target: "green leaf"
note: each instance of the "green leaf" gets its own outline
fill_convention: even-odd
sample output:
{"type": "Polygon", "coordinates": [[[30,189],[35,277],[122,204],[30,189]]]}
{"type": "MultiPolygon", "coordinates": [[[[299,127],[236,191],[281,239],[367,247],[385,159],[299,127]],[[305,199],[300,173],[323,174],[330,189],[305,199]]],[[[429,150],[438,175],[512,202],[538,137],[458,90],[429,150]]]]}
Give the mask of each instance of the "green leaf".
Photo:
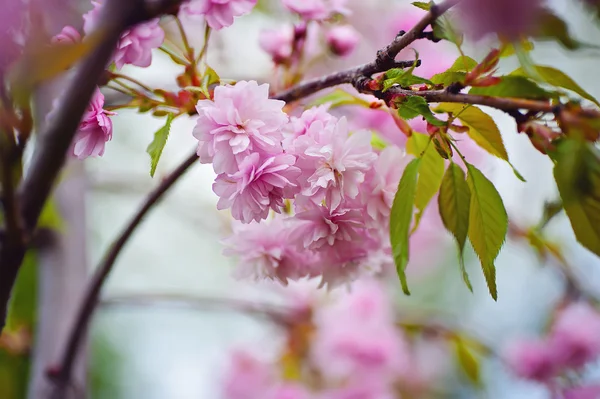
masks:
{"type": "Polygon", "coordinates": [[[470,291],[473,291],[471,283],[464,264],[464,248],[467,237],[469,225],[470,201],[471,193],[468,185],[465,179],[465,175],[462,169],[454,163],[451,162],[443,177],[439,191],[438,202],[438,207],[440,216],[445,227],[455,238],[459,249],[459,261],[463,279],[470,291]]]}
{"type": "Polygon", "coordinates": [[[454,103],[441,103],[435,110],[435,112],[450,112],[454,115],[458,115],[457,117],[468,129],[467,134],[482,148],[492,155],[504,160],[510,165],[514,173],[519,180],[526,181],[523,177],[510,162],[501,134],[496,124],[493,119],[479,108],[471,105],[454,103]]]}
{"type": "Polygon", "coordinates": [[[28,251],[19,270],[19,273],[13,289],[9,305],[7,321],[7,329],[14,330],[22,326],[33,329],[37,313],[38,271],[37,264],[37,257],[34,251],[28,251]]]}
{"type": "Polygon", "coordinates": [[[480,260],[489,291],[493,299],[497,301],[496,275],[494,262],[505,240],[508,228],[508,217],[501,197],[492,183],[476,168],[472,164],[467,164],[468,174],[467,180],[471,194],[468,236],[476,253],[480,260]]]}
{"type": "Polygon", "coordinates": [[[593,144],[577,140],[565,140],[558,144],[556,153],[552,155],[556,161],[554,169],[554,175],[565,210],[577,239],[587,249],[600,256],[600,152],[593,144]]]}
{"type": "Polygon", "coordinates": [[[463,83],[466,76],[466,72],[460,72],[449,71],[441,73],[435,75],[431,77],[431,82],[436,85],[441,84],[445,86],[449,86],[453,83],[463,83]]]}
{"type": "Polygon", "coordinates": [[[403,291],[406,295],[410,295],[406,279],[405,271],[409,258],[409,242],[410,230],[413,213],[413,205],[416,193],[417,185],[417,177],[421,159],[417,158],[412,160],[406,167],[398,186],[398,190],[393,201],[390,218],[390,240],[397,271],[402,287],[403,291]]]}
{"type": "Polygon", "coordinates": [[[474,87],[470,89],[469,94],[490,96],[499,97],[510,97],[532,99],[546,99],[559,97],[558,95],[547,91],[538,86],[535,82],[524,76],[513,75],[501,76],[501,81],[497,84],[487,87],[474,87]]]}
{"type": "Polygon", "coordinates": [[[411,70],[404,70],[399,68],[395,68],[390,70],[385,73],[385,78],[383,82],[383,86],[382,91],[387,91],[391,87],[397,84],[402,87],[408,87],[415,84],[434,84],[429,80],[418,76],[412,75],[411,70]]]}
{"type": "Polygon", "coordinates": [[[468,377],[472,384],[479,387],[481,385],[480,370],[480,366],[479,362],[476,358],[472,352],[467,346],[464,341],[457,336],[454,340],[456,354],[458,363],[465,374],[468,377]]]}
{"type": "Polygon", "coordinates": [[[398,104],[398,115],[402,118],[406,120],[412,119],[420,115],[424,117],[427,121],[433,125],[442,126],[446,124],[446,122],[440,120],[435,117],[430,109],[428,104],[425,99],[419,96],[410,96],[405,98],[402,102],[398,104]]]}
{"type": "Polygon", "coordinates": [[[378,134],[374,131],[372,131],[371,142],[371,146],[376,149],[381,150],[382,150],[388,146],[388,143],[387,143],[381,138],[379,134],[378,134]]]}
{"type": "MultiPolygon", "coordinates": [[[[600,103],[589,93],[580,86],[571,78],[563,72],[555,68],[547,66],[533,65],[538,75],[542,78],[544,82],[556,87],[560,87],[574,92],[586,99],[593,102],[600,107],[600,103]]],[[[511,75],[526,76],[528,75],[523,68],[519,68],[511,73],[511,75]]]]}
{"type": "Polygon", "coordinates": [[[174,114],[169,114],[166,121],[165,125],[155,132],[153,141],[149,144],[146,151],[149,155],[151,160],[151,165],[150,174],[153,178],[160,158],[167,141],[170,132],[171,124],[174,118],[174,114]]]}
{"type": "Polygon", "coordinates": [[[421,158],[419,169],[419,173],[415,198],[415,205],[418,211],[415,217],[415,223],[412,229],[413,232],[417,230],[424,212],[429,203],[433,197],[439,190],[444,172],[444,160],[435,149],[434,145],[430,145],[430,139],[428,135],[418,133],[415,133],[409,138],[406,146],[407,152],[421,158]]]}
{"type": "Polygon", "coordinates": [[[432,23],[433,33],[436,38],[443,39],[455,44],[459,49],[463,42],[463,35],[458,31],[454,27],[451,21],[448,17],[449,12],[439,17],[432,23]]]}
{"type": "Polygon", "coordinates": [[[448,112],[458,116],[458,118],[465,126],[469,127],[468,135],[481,147],[491,154],[504,160],[508,161],[508,155],[503,142],[499,129],[493,119],[487,114],[477,107],[469,105],[454,103],[442,103],[434,110],[437,112],[448,112]]]}
{"type": "Polygon", "coordinates": [[[208,65],[205,65],[205,70],[201,79],[201,83],[199,88],[202,93],[206,98],[211,98],[210,94],[209,87],[214,84],[220,83],[220,78],[216,71],[208,65]]]}
{"type": "Polygon", "coordinates": [[[365,107],[370,108],[371,103],[364,99],[349,93],[346,91],[338,88],[331,92],[323,96],[316,99],[310,103],[307,107],[308,108],[321,105],[328,103],[330,104],[330,109],[334,108],[347,105],[357,105],[365,107]]]}
{"type": "Polygon", "coordinates": [[[417,2],[412,2],[411,4],[418,8],[423,9],[421,10],[429,11],[430,9],[431,3],[422,2],[416,1],[417,2]]]}
{"type": "MultiPolygon", "coordinates": [[[[499,57],[503,58],[511,56],[516,54],[515,44],[511,43],[505,43],[501,46],[499,57]]],[[[534,49],[534,44],[528,40],[523,39],[518,43],[518,47],[520,47],[520,51],[524,52],[528,52],[534,49]]]]}

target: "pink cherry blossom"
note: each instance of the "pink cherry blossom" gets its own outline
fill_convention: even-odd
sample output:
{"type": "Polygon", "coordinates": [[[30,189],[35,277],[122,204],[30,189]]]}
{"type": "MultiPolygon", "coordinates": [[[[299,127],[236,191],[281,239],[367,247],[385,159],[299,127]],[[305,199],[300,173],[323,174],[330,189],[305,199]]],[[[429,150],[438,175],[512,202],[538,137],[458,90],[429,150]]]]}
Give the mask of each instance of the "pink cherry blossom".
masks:
{"type": "Polygon", "coordinates": [[[62,31],[53,37],[52,36],[51,42],[56,44],[63,43],[68,44],[77,43],[81,41],[81,36],[77,29],[71,26],[66,26],[61,30],[62,31]]]}
{"type": "Polygon", "coordinates": [[[292,44],[294,35],[294,31],[292,27],[286,25],[277,29],[265,29],[260,32],[259,39],[259,46],[272,57],[274,63],[279,64],[286,62],[291,55],[292,51],[292,44]]]}
{"type": "Polygon", "coordinates": [[[515,374],[523,378],[544,382],[552,378],[557,373],[557,368],[553,357],[552,348],[549,347],[548,342],[534,339],[523,339],[517,340],[510,343],[506,350],[505,355],[506,362],[515,374]]]}
{"type": "Polygon", "coordinates": [[[97,89],[80,123],[79,128],[76,134],[72,150],[74,156],[80,159],[84,159],[88,157],[102,156],[104,152],[106,142],[112,140],[112,120],[108,117],[117,113],[104,110],[104,95],[97,89]]]}
{"type": "Polygon", "coordinates": [[[314,122],[319,121],[327,128],[333,127],[337,122],[338,119],[329,113],[329,104],[323,104],[323,105],[312,107],[306,110],[298,117],[292,116],[289,123],[284,127],[283,132],[284,138],[282,142],[283,148],[287,151],[294,152],[294,144],[297,138],[306,134],[314,122]]]}
{"type": "Polygon", "coordinates": [[[228,256],[234,256],[238,258],[238,264],[235,276],[239,278],[252,278],[256,280],[267,279],[277,280],[284,285],[288,285],[288,280],[297,280],[310,274],[311,265],[316,259],[310,251],[298,251],[296,246],[290,242],[290,225],[279,217],[267,222],[255,223],[244,225],[236,225],[233,236],[224,241],[226,247],[224,254],[228,256]]]}
{"type": "Polygon", "coordinates": [[[334,381],[351,379],[365,382],[380,381],[389,384],[405,372],[408,366],[408,346],[401,332],[395,327],[393,309],[381,283],[367,279],[353,284],[351,291],[340,298],[331,305],[316,310],[315,320],[317,331],[311,350],[311,356],[323,374],[330,380],[334,381]]]}
{"type": "Polygon", "coordinates": [[[163,30],[159,25],[159,19],[150,20],[152,21],[137,25],[122,34],[121,38],[118,43],[116,52],[114,56],[115,64],[118,69],[122,68],[124,64],[129,64],[141,67],[146,67],[150,66],[152,59],[152,50],[161,46],[165,38],[165,34],[163,30]]]}
{"type": "Polygon", "coordinates": [[[284,199],[292,199],[297,189],[296,179],[301,172],[294,165],[295,157],[287,154],[281,154],[262,159],[260,153],[253,153],[246,156],[239,164],[239,171],[233,174],[222,174],[218,175],[213,186],[213,190],[220,198],[217,205],[218,210],[231,208],[232,217],[245,223],[249,223],[253,220],[257,222],[267,217],[270,209],[279,213],[284,206],[284,199]]]}
{"type": "Polygon", "coordinates": [[[293,12],[298,14],[305,20],[324,20],[336,13],[346,15],[350,14],[350,10],[346,6],[347,0],[283,0],[284,5],[293,12]]]}
{"type": "Polygon", "coordinates": [[[389,217],[394,198],[397,190],[397,187],[405,167],[411,159],[403,150],[395,146],[388,146],[380,153],[371,170],[367,173],[364,185],[360,188],[363,195],[367,213],[372,220],[373,227],[386,227],[389,223],[389,217]]]}
{"type": "Polygon", "coordinates": [[[343,25],[339,26],[336,26],[330,29],[327,33],[326,38],[329,49],[336,55],[340,56],[344,56],[348,55],[354,51],[360,40],[360,34],[351,25],[343,25]]]}
{"type": "Polygon", "coordinates": [[[83,15],[83,30],[86,35],[91,34],[97,27],[100,15],[104,0],[100,0],[96,1],[92,1],[92,9],[83,15]]]}
{"type": "Polygon", "coordinates": [[[232,25],[234,21],[234,17],[238,17],[247,14],[253,9],[256,4],[257,0],[191,0],[181,6],[181,12],[191,15],[203,15],[207,23],[212,29],[219,30],[232,25]]]}
{"type": "Polygon", "coordinates": [[[215,88],[214,95],[214,101],[206,100],[200,100],[196,107],[199,116],[193,132],[194,137],[199,140],[198,154],[202,163],[213,163],[213,167],[216,173],[236,173],[238,169],[237,163],[252,151],[270,154],[277,154],[281,152],[282,128],[289,118],[281,109],[286,104],[282,101],[269,99],[269,84],[258,85],[255,81],[240,81],[234,86],[220,86],[215,88]]]}
{"type": "Polygon", "coordinates": [[[312,123],[306,134],[299,137],[294,141],[293,153],[298,157],[297,165],[302,171],[302,190],[301,194],[318,203],[324,198],[328,206],[335,210],[347,198],[357,198],[359,185],[364,181],[365,174],[377,157],[371,147],[371,133],[367,131],[359,131],[349,135],[346,118],[342,117],[335,125],[331,124],[325,125],[319,120],[312,123]]]}
{"type": "Polygon", "coordinates": [[[554,355],[558,363],[563,366],[577,368],[596,358],[600,353],[600,314],[596,311],[588,304],[583,302],[570,305],[560,313],[552,329],[550,339],[552,344],[554,355]]]}

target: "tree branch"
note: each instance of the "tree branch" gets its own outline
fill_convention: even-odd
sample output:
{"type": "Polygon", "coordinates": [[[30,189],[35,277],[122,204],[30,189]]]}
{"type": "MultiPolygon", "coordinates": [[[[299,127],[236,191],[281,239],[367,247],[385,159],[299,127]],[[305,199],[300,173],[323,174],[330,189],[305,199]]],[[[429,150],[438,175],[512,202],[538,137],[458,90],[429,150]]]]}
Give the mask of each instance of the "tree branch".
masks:
{"type": "Polygon", "coordinates": [[[198,162],[198,155],[194,152],[189,156],[150,193],[140,208],[108,250],[91,279],[85,292],[84,298],[80,306],[74,323],[69,332],[69,336],[56,373],[52,378],[55,385],[55,397],[60,398],[70,384],[74,362],[82,341],[86,334],[88,326],[97,304],[102,286],[113,268],[117,258],[127,242],[146,215],[159,201],[162,197],[194,163],[198,162]]]}
{"type": "MultiPolygon", "coordinates": [[[[107,0],[102,8],[102,14],[98,25],[104,35],[103,40],[87,58],[83,59],[69,82],[59,107],[53,119],[38,135],[37,142],[28,172],[17,189],[16,194],[25,231],[25,237],[32,234],[44,205],[50,194],[60,172],[64,165],[66,156],[79,124],[96,87],[96,83],[103,72],[123,31],[133,24],[158,16],[166,12],[174,12],[182,0],[131,0],[127,1],[107,0]]],[[[0,332],[4,328],[11,292],[26,250],[26,243],[7,238],[0,249],[0,332]]]]}
{"type": "Polygon", "coordinates": [[[273,98],[288,102],[292,102],[312,94],[323,89],[346,83],[353,83],[359,78],[365,76],[369,77],[376,73],[384,72],[393,68],[406,68],[412,66],[412,61],[394,61],[399,52],[418,39],[427,38],[423,30],[449,9],[461,0],[447,0],[439,5],[433,5],[428,13],[410,30],[396,37],[388,46],[378,51],[376,56],[375,61],[356,67],[319,78],[307,81],[277,95],[273,98]]]}

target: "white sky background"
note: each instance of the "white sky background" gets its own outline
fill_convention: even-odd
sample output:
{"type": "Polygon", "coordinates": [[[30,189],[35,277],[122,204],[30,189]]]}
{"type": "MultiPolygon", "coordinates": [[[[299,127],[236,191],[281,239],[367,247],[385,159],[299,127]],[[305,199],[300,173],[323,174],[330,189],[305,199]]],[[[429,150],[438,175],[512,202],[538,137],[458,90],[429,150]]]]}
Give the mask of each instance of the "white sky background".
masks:
{"type": "MultiPolygon", "coordinates": [[[[138,308],[103,309],[97,316],[96,330],[105,333],[119,350],[123,359],[123,379],[114,383],[122,389],[123,399],[218,399],[219,371],[232,344],[245,342],[269,350],[272,329],[247,317],[225,312],[207,312],[178,308],[138,308]]],[[[237,282],[230,277],[231,263],[222,256],[218,241],[224,234],[225,214],[215,211],[216,197],[210,189],[214,175],[210,165],[196,165],[149,216],[125,249],[107,286],[106,296],[139,293],[163,293],[208,297],[235,297],[249,300],[261,298],[261,290],[249,283],[237,282]]],[[[114,135],[103,158],[87,161],[91,186],[88,211],[90,264],[95,264],[115,235],[138,206],[145,194],[190,152],[196,142],[190,134],[195,121],[179,118],[175,121],[154,180],[149,177],[149,160],[145,150],[153,134],[164,122],[123,109],[114,120],[114,135]]],[[[469,305],[463,319],[472,329],[492,342],[503,342],[516,334],[535,331],[543,313],[560,292],[561,284],[552,269],[539,267],[533,253],[524,246],[508,242],[497,261],[499,302],[489,299],[477,265],[469,265],[477,294],[464,296],[469,305]]],[[[528,181],[527,185],[520,183],[509,168],[499,162],[491,167],[491,175],[503,197],[510,216],[526,224],[537,220],[543,202],[554,195],[550,162],[533,150],[525,136],[516,134],[512,120],[499,112],[492,112],[497,120],[513,163],[528,181]]],[[[280,22],[253,15],[238,20],[234,25],[213,38],[218,45],[210,48],[211,65],[225,78],[266,78],[271,69],[269,58],[258,48],[258,29],[280,22]],[[231,62],[231,54],[240,62],[231,62]]],[[[567,73],[596,97],[600,97],[598,78],[598,54],[580,52],[571,57],[553,45],[538,45],[532,55],[538,64],[555,66],[567,73]]],[[[510,380],[500,367],[487,367],[490,398],[546,398],[547,394],[531,385],[510,380]]],[[[124,70],[144,82],[158,87],[170,82],[178,69],[163,54],[156,53],[152,68],[124,70]]],[[[580,11],[566,8],[566,0],[552,2],[577,36],[598,44],[598,31],[580,11]]],[[[585,280],[600,288],[600,261],[583,250],[574,246],[573,259],[585,274],[585,280]]],[[[551,231],[563,241],[574,242],[567,220],[552,224],[551,231]]],[[[483,53],[470,53],[480,58],[483,53]]]]}

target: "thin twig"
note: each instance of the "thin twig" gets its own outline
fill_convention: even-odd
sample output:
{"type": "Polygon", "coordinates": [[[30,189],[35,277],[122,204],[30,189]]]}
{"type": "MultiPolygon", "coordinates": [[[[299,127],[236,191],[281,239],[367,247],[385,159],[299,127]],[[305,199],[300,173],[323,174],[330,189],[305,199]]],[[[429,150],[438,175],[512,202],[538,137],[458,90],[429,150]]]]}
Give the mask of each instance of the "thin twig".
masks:
{"type": "Polygon", "coordinates": [[[116,260],[127,242],[149,211],[192,165],[199,161],[195,152],[189,156],[150,193],[140,208],[108,250],[91,279],[80,307],[72,329],[70,329],[68,339],[59,366],[55,381],[57,391],[62,392],[69,384],[75,359],[81,343],[87,331],[88,326],[97,304],[101,289],[107,277],[112,270],[116,260]]]}

